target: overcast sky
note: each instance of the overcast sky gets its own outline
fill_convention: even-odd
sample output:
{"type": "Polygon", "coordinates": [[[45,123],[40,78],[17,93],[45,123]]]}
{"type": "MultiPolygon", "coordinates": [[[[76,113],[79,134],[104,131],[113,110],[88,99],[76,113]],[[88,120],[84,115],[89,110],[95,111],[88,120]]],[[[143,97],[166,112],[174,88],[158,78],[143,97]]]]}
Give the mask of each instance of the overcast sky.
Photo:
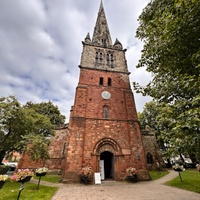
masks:
{"type": "MultiPolygon", "coordinates": [[[[85,39],[87,32],[92,37],[94,28],[96,21],[100,3],[100,0],[0,0],[0,96],[15,95],[19,101],[23,104],[30,100],[34,103],[38,103],[50,100],[59,107],[61,113],[65,115],[68,121],[70,109],[74,102],[75,90],[78,83],[80,58],[81,57],[82,47],[81,41],[85,39]]],[[[112,39],[113,43],[117,37],[127,50],[126,55],[129,71],[131,72],[130,79],[131,82],[136,81],[142,84],[147,83],[151,76],[143,69],[135,69],[141,54],[142,42],[135,38],[136,29],[138,25],[137,18],[150,0],[103,0],[104,7],[112,39]]],[[[134,92],[137,111],[141,112],[143,107],[146,102],[150,101],[150,98],[139,95],[134,92]]]]}

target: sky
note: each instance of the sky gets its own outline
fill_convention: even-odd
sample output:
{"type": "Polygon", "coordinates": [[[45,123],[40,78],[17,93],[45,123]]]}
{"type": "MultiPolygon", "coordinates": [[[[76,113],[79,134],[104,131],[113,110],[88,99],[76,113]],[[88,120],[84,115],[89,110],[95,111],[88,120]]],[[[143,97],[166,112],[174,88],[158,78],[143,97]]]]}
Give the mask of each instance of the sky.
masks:
{"type": "MultiPolygon", "coordinates": [[[[29,101],[37,103],[52,101],[66,117],[68,123],[70,107],[74,104],[75,90],[78,83],[79,75],[79,67],[82,49],[82,42],[89,31],[91,38],[92,37],[100,4],[100,0],[0,0],[0,93],[0,97],[5,97],[9,95],[14,95],[20,103],[24,104],[29,101]]],[[[135,36],[139,21],[137,20],[143,9],[150,0],[103,0],[104,7],[111,36],[113,43],[117,37],[125,49],[127,49],[126,56],[129,71],[131,72],[130,78],[130,82],[136,81],[145,86],[151,78],[150,74],[146,72],[144,68],[140,69],[135,68],[140,58],[143,44],[135,36]]],[[[137,111],[141,112],[145,103],[151,100],[150,97],[145,97],[133,91],[136,105],[137,111]]]]}

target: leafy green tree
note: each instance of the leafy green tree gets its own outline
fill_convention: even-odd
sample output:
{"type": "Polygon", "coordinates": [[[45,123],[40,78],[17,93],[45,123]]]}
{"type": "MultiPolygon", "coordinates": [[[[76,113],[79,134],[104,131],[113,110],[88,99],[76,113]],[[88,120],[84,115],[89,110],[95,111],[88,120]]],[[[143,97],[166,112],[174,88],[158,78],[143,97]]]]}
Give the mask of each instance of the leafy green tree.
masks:
{"type": "MultiPolygon", "coordinates": [[[[145,67],[152,74],[153,78],[146,86],[142,87],[135,82],[133,87],[144,95],[149,95],[159,102],[164,102],[167,109],[172,113],[165,117],[170,119],[170,126],[168,126],[171,130],[163,132],[162,136],[170,140],[170,151],[176,153],[181,150],[186,153],[195,153],[200,160],[200,86],[200,33],[200,0],[152,0],[143,11],[139,18],[140,23],[137,31],[136,36],[144,42],[144,47],[142,51],[142,56],[137,67],[145,67]]],[[[160,115],[160,120],[163,119],[160,115]]]]}
{"type": "Polygon", "coordinates": [[[49,158],[48,146],[50,143],[50,139],[48,137],[44,137],[40,135],[34,134],[29,134],[22,137],[24,138],[20,141],[19,146],[22,146],[24,151],[33,159],[31,160],[37,161],[41,159],[45,160],[49,158]]]}
{"type": "Polygon", "coordinates": [[[138,114],[138,116],[141,126],[142,130],[143,128],[144,130],[147,125],[151,127],[149,128],[152,128],[157,139],[158,144],[160,148],[161,149],[165,151],[167,147],[168,141],[163,139],[163,137],[161,137],[161,131],[164,130],[166,130],[165,131],[169,129],[169,124],[171,119],[166,118],[163,118],[163,115],[169,112],[167,108],[162,102],[162,104],[156,101],[150,101],[144,105],[144,108],[142,112],[138,114]],[[165,112],[164,110],[165,107],[165,112]]]}
{"type": "Polygon", "coordinates": [[[60,113],[60,111],[57,106],[53,105],[54,104],[51,101],[47,102],[37,103],[27,102],[25,106],[26,108],[30,108],[34,109],[37,113],[44,115],[50,118],[51,123],[56,126],[62,126],[65,122],[65,116],[60,113]]]}
{"type": "Polygon", "coordinates": [[[34,109],[23,107],[17,100],[13,95],[12,96],[0,98],[0,163],[1,163],[5,155],[10,152],[24,150],[28,142],[24,136],[31,135],[37,135],[44,139],[45,137],[54,133],[54,127],[51,123],[49,118],[36,112],[34,109]],[[20,143],[24,140],[24,144],[20,143]]]}
{"type": "Polygon", "coordinates": [[[152,129],[156,131],[157,129],[157,123],[156,118],[159,112],[159,108],[160,104],[155,101],[151,101],[145,104],[142,112],[137,114],[139,115],[138,116],[140,123],[142,129],[145,129],[146,124],[147,125],[151,127],[152,129]]]}
{"type": "Polygon", "coordinates": [[[200,38],[199,34],[200,28],[200,1],[196,0],[184,0],[180,1],[170,0],[152,0],[143,11],[139,18],[140,25],[138,27],[136,36],[144,41],[144,48],[142,51],[142,56],[137,67],[146,67],[148,71],[152,73],[154,79],[145,87],[141,87],[135,83],[136,89],[146,95],[149,95],[159,100],[167,102],[173,102],[180,99],[190,99],[193,97],[198,96],[199,92],[200,57],[200,38]]]}

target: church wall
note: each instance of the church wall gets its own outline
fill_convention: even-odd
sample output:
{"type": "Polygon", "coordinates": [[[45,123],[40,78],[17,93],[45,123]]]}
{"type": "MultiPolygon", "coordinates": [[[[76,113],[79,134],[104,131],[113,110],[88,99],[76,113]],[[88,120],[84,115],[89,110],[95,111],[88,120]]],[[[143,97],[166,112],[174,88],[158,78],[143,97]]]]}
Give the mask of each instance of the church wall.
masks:
{"type": "Polygon", "coordinates": [[[70,144],[67,158],[66,169],[63,179],[64,182],[78,182],[79,178],[78,174],[82,167],[92,167],[94,172],[99,172],[100,153],[104,151],[109,151],[114,154],[115,166],[115,172],[114,176],[115,180],[124,180],[126,173],[126,168],[133,166],[138,169],[138,176],[140,180],[146,180],[149,178],[146,172],[146,163],[143,149],[141,141],[141,135],[137,131],[137,122],[131,122],[120,120],[88,119],[72,117],[72,126],[70,129],[70,144]],[[101,152],[97,149],[101,146],[101,141],[106,143],[102,145],[101,152]],[[114,141],[117,145],[117,147],[112,144],[112,142],[109,143],[110,140],[114,141]]]}
{"type": "Polygon", "coordinates": [[[82,167],[83,151],[84,138],[85,124],[85,118],[81,117],[75,117],[72,115],[71,114],[69,130],[70,130],[69,144],[67,150],[67,154],[65,162],[63,165],[63,169],[62,178],[63,182],[68,182],[66,183],[73,182],[79,182],[79,177],[78,173],[79,173],[82,167]]]}
{"type": "Polygon", "coordinates": [[[126,64],[125,53],[123,50],[117,50],[113,48],[104,48],[91,45],[87,45],[85,44],[83,48],[83,49],[80,66],[95,69],[93,68],[97,69],[100,68],[105,70],[108,69],[107,60],[107,53],[112,54],[113,54],[114,62],[114,68],[113,68],[110,70],[115,72],[117,71],[124,72],[128,72],[126,64]],[[96,52],[101,52],[102,54],[102,62],[96,62],[95,58],[96,56],[96,52]]]}
{"type": "Polygon", "coordinates": [[[87,88],[83,87],[77,87],[76,92],[77,94],[75,98],[75,103],[73,103],[77,106],[75,106],[73,111],[73,115],[81,117],[85,117],[86,107],[87,90],[87,88]]]}
{"type": "Polygon", "coordinates": [[[110,71],[99,71],[95,69],[91,70],[92,69],[81,68],[80,74],[79,85],[77,86],[84,86],[88,85],[93,86],[100,86],[99,81],[99,80],[101,76],[104,80],[104,82],[102,86],[100,87],[108,87],[109,89],[108,82],[108,78],[111,78],[112,80],[112,84],[111,86],[115,88],[128,89],[130,89],[130,85],[129,78],[127,74],[119,73],[114,73],[110,71]]]}
{"type": "Polygon", "coordinates": [[[50,138],[50,145],[48,146],[49,156],[50,154],[50,159],[45,160],[41,160],[37,162],[33,161],[28,155],[24,153],[19,161],[18,166],[19,169],[24,168],[28,168],[33,169],[46,166],[50,171],[53,171],[60,172],[62,168],[62,166],[66,156],[67,144],[68,146],[69,131],[67,127],[63,127],[65,128],[56,129],[55,131],[55,135],[50,138]]]}
{"type": "Polygon", "coordinates": [[[146,130],[144,131],[142,131],[142,137],[146,161],[147,159],[147,154],[151,154],[152,156],[152,163],[148,163],[147,161],[147,166],[149,170],[156,169],[161,169],[165,168],[165,165],[163,160],[162,157],[157,141],[155,136],[154,133],[146,130]]]}
{"type": "Polygon", "coordinates": [[[81,69],[80,79],[79,84],[77,88],[77,94],[75,100],[75,105],[73,113],[73,116],[85,117],[96,118],[103,118],[103,106],[109,106],[109,118],[118,119],[133,119],[137,120],[137,117],[133,95],[130,86],[129,80],[127,74],[124,74],[108,72],[97,71],[95,70],[81,69]],[[104,90],[110,91],[112,100],[104,100],[101,95],[104,90]],[[105,83],[100,87],[99,82],[100,77],[102,77],[105,83]],[[108,78],[110,78],[112,82],[112,86],[108,86],[108,78]]]}

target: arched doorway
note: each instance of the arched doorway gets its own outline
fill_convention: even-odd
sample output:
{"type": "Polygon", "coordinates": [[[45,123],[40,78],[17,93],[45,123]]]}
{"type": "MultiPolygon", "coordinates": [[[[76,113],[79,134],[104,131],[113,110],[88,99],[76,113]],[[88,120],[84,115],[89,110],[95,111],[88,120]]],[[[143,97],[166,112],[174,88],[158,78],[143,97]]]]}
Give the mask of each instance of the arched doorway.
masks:
{"type": "Polygon", "coordinates": [[[100,156],[100,162],[104,164],[102,166],[104,167],[100,170],[104,170],[102,172],[104,175],[104,179],[113,179],[114,177],[114,157],[113,153],[112,153],[108,151],[105,151],[101,153],[100,156]]]}

